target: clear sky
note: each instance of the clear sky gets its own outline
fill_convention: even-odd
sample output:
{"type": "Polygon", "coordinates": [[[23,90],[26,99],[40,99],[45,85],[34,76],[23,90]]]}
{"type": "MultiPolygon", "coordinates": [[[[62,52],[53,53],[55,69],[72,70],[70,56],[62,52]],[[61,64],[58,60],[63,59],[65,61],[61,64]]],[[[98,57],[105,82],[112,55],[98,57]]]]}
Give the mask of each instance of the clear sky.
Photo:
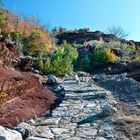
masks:
{"type": "Polygon", "coordinates": [[[33,15],[37,16],[41,21],[43,24],[47,24],[51,27],[50,28],[62,26],[63,27],[70,29],[89,27],[91,30],[96,31],[94,30],[106,31],[106,30],[108,26],[119,25],[127,32],[129,33],[129,35],[128,39],[132,39],[138,41],[140,41],[140,0],[3,0],[4,2],[4,6],[8,9],[15,12],[26,15],[26,16],[33,15]]]}

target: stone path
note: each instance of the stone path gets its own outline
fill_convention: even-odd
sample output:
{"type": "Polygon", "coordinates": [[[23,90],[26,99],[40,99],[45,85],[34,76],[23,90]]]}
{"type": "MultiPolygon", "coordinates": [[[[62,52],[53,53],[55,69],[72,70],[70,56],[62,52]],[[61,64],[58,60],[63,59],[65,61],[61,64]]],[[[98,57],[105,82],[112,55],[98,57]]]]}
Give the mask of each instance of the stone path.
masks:
{"type": "Polygon", "coordinates": [[[110,96],[109,92],[97,86],[91,82],[90,77],[85,78],[81,77],[82,82],[77,82],[72,76],[71,78],[67,78],[63,79],[61,86],[64,87],[65,96],[63,101],[62,102],[57,108],[52,111],[52,113],[51,117],[44,117],[29,121],[29,123],[23,123],[19,124],[19,126],[25,128],[30,129],[32,137],[28,137],[27,140],[113,140],[115,139],[114,132],[114,127],[113,127],[110,115],[111,111],[110,104],[108,97],[109,96],[110,96]]]}

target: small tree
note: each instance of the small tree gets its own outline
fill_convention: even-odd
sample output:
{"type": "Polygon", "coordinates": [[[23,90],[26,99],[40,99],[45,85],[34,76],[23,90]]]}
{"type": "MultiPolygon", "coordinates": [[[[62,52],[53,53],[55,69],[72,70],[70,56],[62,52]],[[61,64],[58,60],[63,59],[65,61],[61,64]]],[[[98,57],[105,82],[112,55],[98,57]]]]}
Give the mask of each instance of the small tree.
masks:
{"type": "Polygon", "coordinates": [[[82,69],[89,72],[90,70],[91,65],[90,64],[90,60],[86,54],[84,57],[83,55],[82,62],[82,69]]]}
{"type": "Polygon", "coordinates": [[[51,61],[49,57],[48,57],[46,61],[45,62],[43,71],[46,75],[47,74],[52,72],[51,66],[52,67],[51,61]]]}
{"type": "Polygon", "coordinates": [[[44,67],[43,58],[42,60],[42,56],[41,52],[38,56],[38,62],[37,66],[40,71],[42,71],[44,67]]]}
{"type": "Polygon", "coordinates": [[[113,34],[117,37],[122,39],[126,39],[124,38],[128,37],[129,34],[125,32],[121,26],[117,26],[113,25],[112,27],[108,27],[107,29],[107,33],[112,34],[113,34]]]}

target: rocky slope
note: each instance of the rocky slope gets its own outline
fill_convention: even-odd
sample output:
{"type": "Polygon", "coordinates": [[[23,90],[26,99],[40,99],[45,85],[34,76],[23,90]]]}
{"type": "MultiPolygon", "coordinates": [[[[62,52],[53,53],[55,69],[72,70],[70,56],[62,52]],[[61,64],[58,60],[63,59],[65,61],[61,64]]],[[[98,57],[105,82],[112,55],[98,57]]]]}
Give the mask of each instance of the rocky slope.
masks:
{"type": "Polygon", "coordinates": [[[44,88],[39,82],[39,80],[34,74],[30,73],[23,72],[15,70],[11,65],[14,60],[15,59],[16,59],[15,49],[13,45],[9,45],[4,42],[1,42],[0,45],[0,125],[10,127],[14,126],[19,123],[35,117],[39,116],[49,109],[50,105],[54,103],[56,98],[53,94],[52,92],[47,89],[44,88]]]}
{"type": "Polygon", "coordinates": [[[122,73],[124,74],[114,75],[99,74],[94,76],[95,79],[96,77],[96,80],[99,86],[101,86],[110,91],[117,101],[117,105],[116,106],[119,111],[118,117],[117,115],[116,117],[116,122],[117,124],[115,129],[119,132],[120,138],[125,137],[125,139],[129,139],[138,140],[140,136],[140,95],[140,83],[131,78],[128,78],[126,73],[122,73]]]}

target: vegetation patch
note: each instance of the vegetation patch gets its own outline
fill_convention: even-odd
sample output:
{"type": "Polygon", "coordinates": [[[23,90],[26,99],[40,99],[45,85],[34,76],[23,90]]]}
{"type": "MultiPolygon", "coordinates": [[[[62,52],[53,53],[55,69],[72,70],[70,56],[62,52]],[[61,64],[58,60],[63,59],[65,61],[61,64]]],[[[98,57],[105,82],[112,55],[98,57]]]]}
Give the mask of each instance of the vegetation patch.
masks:
{"type": "Polygon", "coordinates": [[[0,91],[0,103],[3,103],[5,100],[6,102],[6,100],[8,96],[8,94],[4,92],[0,91]]]}

